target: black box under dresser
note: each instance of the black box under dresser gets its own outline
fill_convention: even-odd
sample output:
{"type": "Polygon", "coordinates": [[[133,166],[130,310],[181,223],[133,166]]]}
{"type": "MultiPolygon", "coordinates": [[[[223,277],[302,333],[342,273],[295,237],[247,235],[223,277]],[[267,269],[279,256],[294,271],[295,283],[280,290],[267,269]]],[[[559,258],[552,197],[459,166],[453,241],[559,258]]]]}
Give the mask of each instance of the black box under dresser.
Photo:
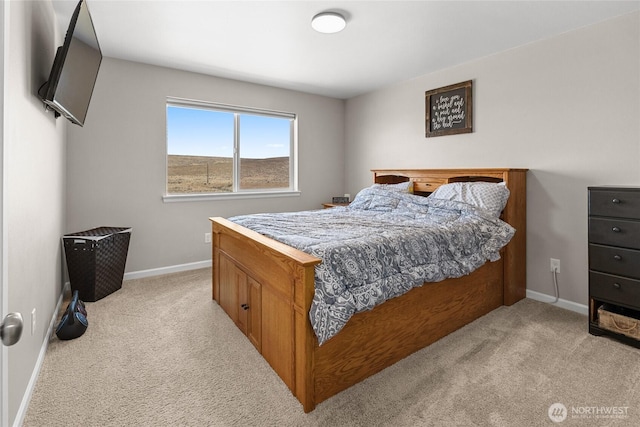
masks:
{"type": "Polygon", "coordinates": [[[625,187],[603,186],[588,188],[589,294],[589,332],[594,335],[606,335],[628,344],[640,348],[640,187],[625,187]]]}

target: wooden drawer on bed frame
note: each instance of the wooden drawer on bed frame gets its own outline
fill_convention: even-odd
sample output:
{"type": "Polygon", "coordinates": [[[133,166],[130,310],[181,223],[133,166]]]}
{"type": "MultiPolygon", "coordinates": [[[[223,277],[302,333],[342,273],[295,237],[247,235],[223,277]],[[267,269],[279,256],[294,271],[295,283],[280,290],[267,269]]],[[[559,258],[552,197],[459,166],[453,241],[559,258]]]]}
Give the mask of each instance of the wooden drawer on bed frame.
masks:
{"type": "Polygon", "coordinates": [[[430,193],[434,191],[439,187],[444,184],[448,183],[446,179],[413,179],[413,191],[416,193],[430,193]]]}

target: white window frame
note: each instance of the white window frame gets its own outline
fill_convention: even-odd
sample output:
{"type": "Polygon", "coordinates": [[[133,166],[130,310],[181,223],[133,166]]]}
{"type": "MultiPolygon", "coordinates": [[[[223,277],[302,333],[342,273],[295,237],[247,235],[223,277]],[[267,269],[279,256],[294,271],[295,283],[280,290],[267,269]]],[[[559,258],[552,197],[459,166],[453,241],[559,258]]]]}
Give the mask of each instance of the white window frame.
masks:
{"type": "MultiPolygon", "coordinates": [[[[179,107],[206,109],[224,112],[234,113],[234,127],[233,180],[233,191],[226,193],[188,193],[182,194],[168,193],[167,189],[168,177],[168,139],[165,146],[165,192],[162,198],[164,202],[202,201],[211,200],[249,198],[284,197],[298,196],[302,193],[298,190],[298,119],[297,114],[288,112],[270,110],[180,98],[168,97],[166,101],[165,108],[172,106],[179,107]],[[239,156],[239,140],[240,136],[238,114],[259,115],[270,117],[288,118],[292,120],[289,159],[289,188],[283,189],[259,189],[243,190],[239,188],[240,179],[239,156]]],[[[165,135],[169,134],[167,129],[165,135]]]]}

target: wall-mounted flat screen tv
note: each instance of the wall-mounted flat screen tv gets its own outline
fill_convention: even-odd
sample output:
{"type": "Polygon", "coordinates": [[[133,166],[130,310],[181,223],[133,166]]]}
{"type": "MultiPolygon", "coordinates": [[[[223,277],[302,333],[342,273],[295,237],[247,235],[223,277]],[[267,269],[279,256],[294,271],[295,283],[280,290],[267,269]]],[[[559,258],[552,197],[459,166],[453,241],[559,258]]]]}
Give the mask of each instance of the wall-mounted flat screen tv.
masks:
{"type": "Polygon", "coordinates": [[[56,117],[60,114],[79,126],[84,125],[89,105],[102,59],[102,54],[86,1],[80,0],[75,9],[65,37],[64,44],[58,48],[48,81],[39,89],[39,94],[45,104],[56,112],[56,117]]]}

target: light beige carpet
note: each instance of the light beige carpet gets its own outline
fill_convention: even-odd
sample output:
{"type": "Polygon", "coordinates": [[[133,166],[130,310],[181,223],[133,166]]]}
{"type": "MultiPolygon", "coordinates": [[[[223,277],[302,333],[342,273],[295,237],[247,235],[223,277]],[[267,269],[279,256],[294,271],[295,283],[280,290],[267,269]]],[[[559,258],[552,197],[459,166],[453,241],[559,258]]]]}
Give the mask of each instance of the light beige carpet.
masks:
{"type": "Polygon", "coordinates": [[[23,426],[457,426],[640,426],[640,351],[608,339],[588,335],[586,317],[526,298],[513,306],[500,308],[365,381],[320,404],[314,412],[305,415],[297,400],[215,302],[211,300],[209,269],[125,282],[122,289],[95,303],[87,303],[89,328],[83,337],[65,342],[52,338],[23,426]],[[566,409],[564,422],[553,422],[548,414],[552,404],[562,404],[566,409]]]}

